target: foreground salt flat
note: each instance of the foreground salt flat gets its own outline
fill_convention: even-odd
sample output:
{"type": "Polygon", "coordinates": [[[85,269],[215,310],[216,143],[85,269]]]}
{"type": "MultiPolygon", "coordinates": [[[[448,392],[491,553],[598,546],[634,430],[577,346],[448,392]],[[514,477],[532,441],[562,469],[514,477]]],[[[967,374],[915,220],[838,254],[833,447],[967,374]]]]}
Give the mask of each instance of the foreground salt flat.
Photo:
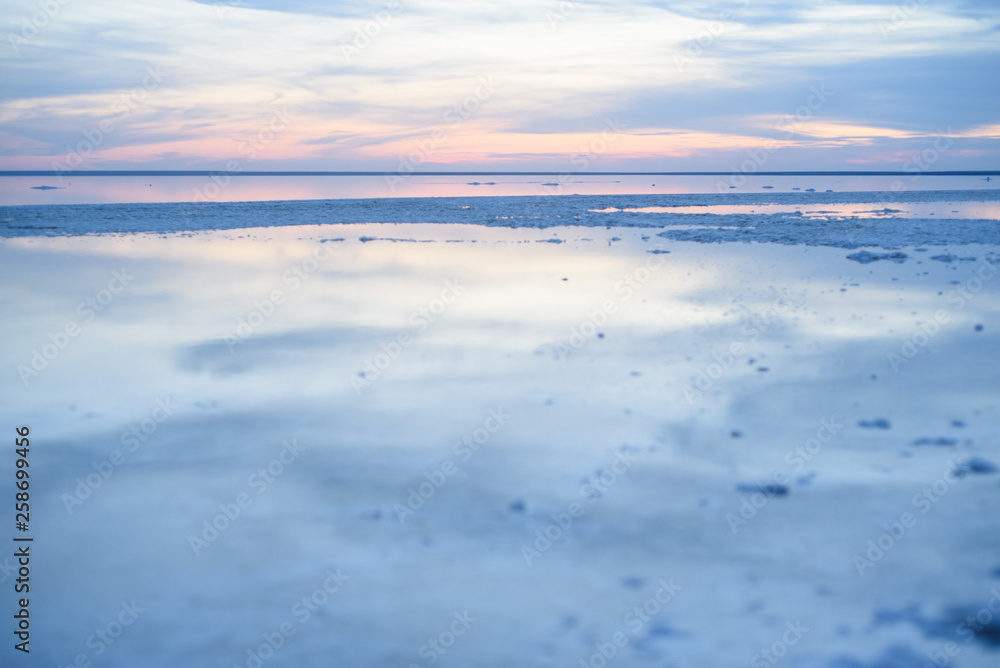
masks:
{"type": "Polygon", "coordinates": [[[583,228],[519,230],[433,225],[362,225],[251,230],[185,235],[6,240],[3,245],[4,423],[31,424],[36,440],[37,578],[37,665],[70,664],[78,653],[103,666],[243,665],[293,665],[596,666],[618,639],[608,666],[922,665],[954,643],[953,666],[992,666],[996,661],[997,614],[968,642],[961,620],[1000,605],[998,477],[988,465],[1000,465],[998,247],[973,244],[902,249],[908,259],[858,264],[845,249],[769,244],[708,244],[659,238],[654,230],[583,228]],[[82,331],[27,384],[17,371],[70,320],[82,331]],[[115,270],[135,277],[90,321],[78,309],[107,286],[115,270]],[[117,448],[125,460],[79,504],[66,500],[117,448]],[[93,640],[133,599],[143,610],[110,646],[93,640]],[[882,555],[868,546],[907,513],[914,519],[882,555]],[[250,500],[234,520],[217,519],[242,493],[250,500]],[[227,527],[214,536],[204,522],[227,527]]]}

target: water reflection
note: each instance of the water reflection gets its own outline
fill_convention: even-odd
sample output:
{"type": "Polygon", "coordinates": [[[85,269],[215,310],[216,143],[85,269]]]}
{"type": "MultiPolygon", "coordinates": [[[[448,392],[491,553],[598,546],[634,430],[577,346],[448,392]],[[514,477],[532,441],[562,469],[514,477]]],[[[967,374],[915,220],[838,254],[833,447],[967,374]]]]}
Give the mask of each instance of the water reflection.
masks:
{"type": "Polygon", "coordinates": [[[596,213],[607,213],[624,212],[628,213],[707,214],[723,215],[736,214],[759,214],[798,213],[808,218],[826,219],[834,217],[873,219],[934,217],[956,219],[1000,219],[1000,202],[952,202],[944,200],[924,203],[879,202],[879,208],[871,208],[872,205],[827,203],[810,205],[796,204],[760,204],[750,205],[708,204],[697,206],[650,206],[619,209],[611,208],[590,210],[596,213]]]}
{"type": "Polygon", "coordinates": [[[923,176],[919,178],[878,176],[807,177],[797,176],[741,176],[732,189],[729,177],[707,176],[600,176],[583,173],[566,173],[554,176],[426,176],[415,174],[401,179],[381,176],[190,176],[38,177],[0,177],[0,205],[229,201],[267,201],[401,197],[451,197],[520,195],[675,194],[750,192],[754,193],[834,190],[840,192],[994,189],[998,186],[970,176],[923,176]],[[37,190],[38,186],[53,186],[52,190],[37,190]]]}
{"type": "MultiPolygon", "coordinates": [[[[318,655],[349,665],[408,665],[457,610],[473,612],[477,637],[447,655],[454,666],[525,665],[542,651],[567,666],[597,637],[610,637],[621,618],[593,610],[627,611],[647,598],[644,585],[671,576],[685,589],[662,615],[663,628],[682,628],[684,641],[672,646],[684,666],[710,654],[733,666],[758,650],[773,621],[756,613],[764,596],[783,614],[816,625],[809,652],[847,652],[852,640],[824,630],[814,599],[820,586],[837,590],[835,623],[870,618],[875,607],[897,595],[944,604],[971,598],[994,563],[981,541],[997,532],[995,515],[981,513],[983,487],[964,483],[899,547],[901,558],[863,580],[851,570],[851,555],[956,453],[908,448],[911,440],[955,432],[984,448],[995,442],[989,407],[996,404],[998,285],[987,281],[958,309],[946,296],[986,265],[981,249],[947,249],[977,261],[853,264],[842,249],[736,244],[669,243],[634,229],[518,229],[409,225],[403,241],[396,225],[346,225],[154,236],[7,239],[0,246],[4,422],[31,425],[36,437],[39,550],[35,567],[45,582],[36,599],[39,660],[54,666],[94,652],[86,640],[133,600],[144,610],[99,660],[106,666],[247,665],[248,652],[287,621],[295,630],[276,656],[283,665],[312,665],[318,655]],[[724,517],[741,504],[737,488],[787,467],[786,456],[835,414],[844,426],[786,498],[769,504],[751,531],[734,536],[724,517]],[[587,512],[529,568],[521,550],[573,502],[587,503],[587,512]],[[886,358],[944,308],[950,319],[897,374],[886,358]],[[305,620],[292,609],[339,568],[351,579],[305,620]],[[578,491],[626,454],[636,462],[591,502],[578,491]],[[493,410],[508,416],[472,456],[463,460],[454,446],[485,428],[493,410]],[[449,463],[455,467],[405,522],[397,509],[449,463]],[[25,384],[17,371],[50,344],[59,351],[25,384]],[[891,417],[891,432],[859,430],[858,420],[891,417]],[[130,278],[122,291],[103,299],[115,271],[130,278]],[[102,307],[91,319],[78,311],[90,299],[102,307]],[[582,631],[563,623],[568,614],[589,620],[582,631]],[[722,628],[752,630],[716,643],[722,628]],[[949,565],[960,546],[967,569],[949,565]],[[58,345],[71,320],[80,331],[58,345]],[[945,582],[938,591],[912,583],[945,582]]],[[[887,641],[908,642],[909,628],[885,630],[887,641]]],[[[642,642],[661,643],[666,634],[648,632],[642,642]]]]}

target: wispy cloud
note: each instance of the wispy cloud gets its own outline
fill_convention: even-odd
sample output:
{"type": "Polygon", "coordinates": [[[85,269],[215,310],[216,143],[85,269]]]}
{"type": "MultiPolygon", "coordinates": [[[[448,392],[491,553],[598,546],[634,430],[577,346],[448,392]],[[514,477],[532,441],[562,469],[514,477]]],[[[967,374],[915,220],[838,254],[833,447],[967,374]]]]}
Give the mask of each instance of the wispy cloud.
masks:
{"type": "Polygon", "coordinates": [[[293,109],[296,120],[256,158],[261,167],[390,169],[407,143],[441,125],[442,113],[465,98],[483,75],[497,78],[497,92],[435,151],[434,162],[473,167],[499,162],[526,168],[537,160],[550,167],[569,160],[583,138],[599,132],[606,118],[620,116],[631,130],[601,158],[622,168],[684,168],[697,162],[721,168],[760,137],[778,137],[798,149],[835,145],[849,148],[850,155],[824,152],[824,161],[879,160],[899,141],[926,136],[945,125],[974,145],[950,155],[985,167],[997,158],[998,93],[987,82],[1000,62],[1000,7],[988,1],[917,3],[917,9],[901,16],[898,3],[841,1],[810,5],[779,0],[734,0],[727,2],[575,2],[555,25],[546,15],[561,10],[558,0],[430,0],[328,3],[317,0],[167,0],[140,7],[123,0],[64,1],[58,13],[33,32],[25,28],[40,7],[35,0],[10,0],[0,21],[0,125],[0,168],[47,168],[88,130],[121,110],[120,98],[140,84],[148,67],[158,68],[165,77],[84,160],[83,167],[205,167],[230,157],[275,109],[293,109]],[[827,85],[836,97],[787,138],[771,122],[793,112],[813,85],[827,85]],[[345,44],[365,44],[345,58],[345,44]]]}

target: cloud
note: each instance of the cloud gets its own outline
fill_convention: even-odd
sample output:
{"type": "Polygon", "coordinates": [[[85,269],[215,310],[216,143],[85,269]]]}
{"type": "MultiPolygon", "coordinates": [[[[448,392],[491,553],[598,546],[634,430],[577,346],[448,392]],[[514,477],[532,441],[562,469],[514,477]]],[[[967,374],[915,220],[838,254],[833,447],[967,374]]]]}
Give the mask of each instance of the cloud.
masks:
{"type": "Polygon", "coordinates": [[[197,3],[210,6],[216,9],[218,14],[224,17],[235,11],[244,10],[257,10],[319,16],[345,18],[358,18],[369,16],[375,12],[378,7],[372,3],[347,0],[340,0],[335,3],[319,0],[192,0],[197,3]]]}
{"type": "MultiPolygon", "coordinates": [[[[726,137],[737,151],[751,138],[786,137],[775,125],[804,105],[814,86],[824,86],[834,93],[797,131],[795,142],[854,142],[875,147],[948,129],[980,144],[984,162],[995,155],[994,135],[968,133],[997,124],[998,92],[986,83],[1000,64],[1000,9],[993,2],[961,1],[910,4],[846,1],[806,4],[775,0],[715,2],[475,0],[463,3],[428,0],[405,2],[343,2],[256,0],[164,0],[141,8],[123,0],[66,3],[27,43],[0,55],[0,124],[4,168],[44,168],[104,120],[120,116],[122,97],[140,88],[150,66],[163,72],[163,82],[130,108],[87,161],[129,160],[176,168],[231,158],[246,139],[260,132],[275,109],[288,109],[296,119],[256,157],[263,169],[268,160],[312,165],[340,161],[391,169],[414,141],[448,125],[443,116],[474,93],[484,77],[494,77],[496,88],[440,147],[441,159],[489,163],[509,151],[511,161],[533,153],[528,144],[538,142],[537,155],[556,155],[615,116],[646,137],[672,137],[674,150],[655,140],[666,156],[723,150],[726,137]]],[[[0,34],[17,35],[39,6],[30,0],[12,0],[0,23],[0,34]]],[[[605,157],[625,162],[639,153],[623,141],[605,157]]]]}

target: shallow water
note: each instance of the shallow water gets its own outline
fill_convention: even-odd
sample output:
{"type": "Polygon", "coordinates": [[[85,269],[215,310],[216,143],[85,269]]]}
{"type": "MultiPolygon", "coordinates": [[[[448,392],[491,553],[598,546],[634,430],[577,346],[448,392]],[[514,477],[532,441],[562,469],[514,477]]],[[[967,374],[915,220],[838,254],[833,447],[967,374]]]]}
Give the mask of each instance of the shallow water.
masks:
{"type": "Polygon", "coordinates": [[[1000,219],[1000,202],[981,201],[977,202],[962,201],[956,202],[943,199],[930,202],[886,202],[877,209],[856,204],[824,203],[820,205],[798,204],[715,204],[710,200],[700,206],[649,206],[636,208],[591,210],[595,213],[613,213],[618,212],[658,214],[711,214],[716,215],[798,213],[804,216],[817,219],[839,218],[843,217],[865,219],[920,218],[938,216],[954,219],[1000,219]]]}
{"type": "MultiPolygon", "coordinates": [[[[892,651],[923,659],[955,634],[952,607],[987,607],[997,584],[1000,489],[996,473],[968,473],[919,506],[915,495],[949,477],[949,464],[977,457],[1000,466],[998,247],[973,244],[904,249],[909,259],[858,264],[846,249],[765,244],[707,244],[670,240],[640,228],[507,229],[468,225],[364,225],[267,228],[178,234],[5,239],[0,243],[3,424],[33,427],[37,594],[33,606],[38,665],[68,664],[80,653],[101,666],[252,665],[305,665],[327,656],[341,665],[578,666],[623,633],[617,665],[744,666],[783,639],[789,625],[808,629],[785,648],[784,666],[827,666],[849,656],[868,665],[892,651]],[[861,574],[855,558],[907,511],[917,522],[861,574]],[[91,638],[133,601],[143,609],[110,646],[91,638]],[[755,487],[780,475],[786,494],[762,497],[755,487]],[[21,379],[37,350],[45,367],[21,379]],[[924,438],[954,440],[951,446],[913,445],[924,438]],[[80,330],[58,347],[70,322],[80,330]],[[889,430],[858,423],[888,419],[889,430]],[[627,617],[638,605],[657,612],[627,617]]],[[[996,656],[985,641],[959,639],[962,666],[992,666],[996,656]]]]}
{"type": "Polygon", "coordinates": [[[924,244],[1000,242],[1000,191],[980,190],[886,192],[777,192],[701,194],[481,197],[428,197],[289,201],[35,205],[12,206],[0,208],[0,237],[58,236],[109,233],[182,232],[327,224],[399,223],[395,236],[405,239],[411,223],[461,224],[474,226],[554,228],[570,225],[584,228],[621,227],[674,228],[693,225],[727,228],[753,227],[759,230],[753,238],[741,233],[713,240],[756,240],[850,248],[861,246],[895,247],[924,244]]]}

